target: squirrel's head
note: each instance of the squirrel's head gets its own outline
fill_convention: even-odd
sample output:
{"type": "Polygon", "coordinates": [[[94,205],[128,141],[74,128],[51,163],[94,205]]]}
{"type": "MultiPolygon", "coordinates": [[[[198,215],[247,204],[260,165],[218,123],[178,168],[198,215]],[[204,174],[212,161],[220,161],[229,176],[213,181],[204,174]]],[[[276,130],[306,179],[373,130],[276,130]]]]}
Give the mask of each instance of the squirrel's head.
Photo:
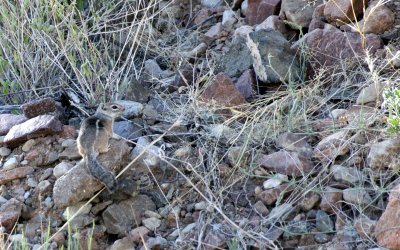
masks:
{"type": "Polygon", "coordinates": [[[113,117],[113,118],[120,117],[125,109],[125,107],[119,104],[113,103],[101,103],[98,108],[97,112],[100,113],[113,117]]]}

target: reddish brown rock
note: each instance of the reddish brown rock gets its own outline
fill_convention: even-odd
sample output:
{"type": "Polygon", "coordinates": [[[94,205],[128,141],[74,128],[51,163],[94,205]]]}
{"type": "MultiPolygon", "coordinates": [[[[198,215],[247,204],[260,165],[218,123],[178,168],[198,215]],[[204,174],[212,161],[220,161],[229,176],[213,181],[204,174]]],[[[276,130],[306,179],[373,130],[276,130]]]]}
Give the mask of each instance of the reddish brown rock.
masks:
{"type": "Polygon", "coordinates": [[[360,236],[364,239],[369,239],[373,237],[374,228],[375,228],[376,221],[374,220],[369,219],[367,216],[361,215],[361,216],[354,220],[354,227],[360,236]]]}
{"type": "Polygon", "coordinates": [[[363,38],[361,38],[359,33],[347,32],[342,32],[338,29],[327,26],[324,26],[329,28],[320,29],[316,29],[308,33],[301,39],[294,44],[293,44],[292,48],[299,49],[302,43],[309,49],[313,56],[313,60],[319,65],[323,65],[330,66],[334,65],[339,61],[349,58],[353,58],[356,56],[363,56],[365,53],[365,49],[369,49],[372,54],[382,47],[383,43],[379,36],[372,34],[368,34],[363,38]]]}
{"type": "Polygon", "coordinates": [[[60,136],[61,138],[70,139],[76,139],[77,137],[77,133],[76,129],[72,126],[68,125],[63,125],[62,132],[61,131],[60,136]]]}
{"type": "Polygon", "coordinates": [[[0,207],[0,225],[5,228],[7,232],[11,232],[15,224],[21,215],[21,214],[23,207],[23,203],[13,198],[9,200],[6,203],[0,207]]]}
{"type": "Polygon", "coordinates": [[[269,189],[262,192],[257,195],[258,198],[266,205],[271,205],[275,203],[278,197],[285,195],[283,194],[288,194],[293,191],[293,186],[290,185],[286,183],[275,188],[269,189]]]}
{"type": "Polygon", "coordinates": [[[369,167],[374,170],[395,169],[398,167],[399,158],[398,153],[400,150],[400,139],[388,139],[383,141],[375,143],[370,146],[370,150],[366,160],[369,167]]]}
{"type": "Polygon", "coordinates": [[[240,105],[246,103],[244,98],[236,88],[232,80],[229,76],[224,73],[219,73],[206,88],[199,98],[200,100],[208,103],[214,101],[218,105],[230,107],[240,105]]]}
{"type": "Polygon", "coordinates": [[[246,13],[246,17],[247,21],[250,25],[260,24],[262,22],[268,17],[275,14],[278,14],[279,6],[281,2],[281,0],[248,0],[248,8],[246,13]]]}
{"type": "Polygon", "coordinates": [[[4,139],[5,144],[11,147],[15,147],[28,140],[34,138],[58,133],[62,131],[62,124],[56,117],[49,115],[40,115],[25,122],[18,125],[12,127],[12,128],[7,134],[4,139]]]}
{"type": "Polygon", "coordinates": [[[22,123],[26,121],[27,119],[24,115],[20,115],[4,114],[0,114],[0,136],[3,135],[7,134],[11,128],[15,125],[21,124],[22,123]]]}
{"type": "Polygon", "coordinates": [[[365,2],[361,0],[329,0],[326,4],[324,10],[324,15],[327,20],[331,23],[335,23],[339,25],[353,21],[362,13],[364,6],[365,2]]]}
{"type": "Polygon", "coordinates": [[[366,10],[364,15],[364,19],[360,21],[360,25],[362,28],[362,32],[367,33],[376,33],[374,34],[382,33],[392,28],[395,22],[395,15],[388,7],[381,3],[378,6],[378,1],[373,1],[366,10]]]}
{"type": "Polygon", "coordinates": [[[341,210],[341,203],[343,195],[343,194],[342,190],[330,187],[326,187],[322,194],[322,199],[320,204],[320,208],[325,211],[329,213],[335,213],[340,210],[341,210]]]}
{"type": "Polygon", "coordinates": [[[26,117],[31,118],[41,115],[43,115],[47,113],[56,111],[57,107],[56,106],[56,102],[51,98],[43,98],[45,99],[36,100],[25,104],[21,106],[23,112],[26,117]]]}
{"type": "Polygon", "coordinates": [[[256,96],[256,92],[255,88],[256,84],[256,78],[255,74],[253,70],[249,69],[244,72],[243,73],[238,79],[235,84],[235,85],[237,89],[245,99],[250,99],[256,96]]]}
{"type": "Polygon", "coordinates": [[[2,185],[11,181],[17,179],[23,178],[32,173],[35,170],[31,167],[29,166],[27,167],[20,167],[9,170],[1,170],[0,173],[0,185],[2,185]]]}
{"type": "Polygon", "coordinates": [[[208,8],[202,8],[196,15],[195,20],[194,18],[194,23],[195,25],[199,25],[206,21],[210,16],[212,13],[212,11],[208,8]]]}
{"type": "Polygon", "coordinates": [[[338,156],[346,154],[350,149],[349,135],[348,131],[344,130],[335,133],[321,140],[317,145],[314,150],[314,157],[318,159],[318,160],[331,161],[335,159],[338,156]]]}
{"type": "Polygon", "coordinates": [[[310,161],[305,157],[295,152],[289,152],[281,150],[283,151],[276,152],[269,155],[263,155],[259,158],[258,163],[263,167],[270,171],[273,171],[281,174],[290,175],[296,177],[302,176],[307,174],[311,172],[314,166],[311,161],[310,161]]]}
{"type": "Polygon", "coordinates": [[[390,193],[389,197],[389,201],[385,210],[380,218],[376,224],[374,232],[376,238],[379,246],[390,249],[400,249],[400,242],[399,238],[400,232],[400,228],[397,223],[400,221],[400,185],[397,185],[390,193]]]}

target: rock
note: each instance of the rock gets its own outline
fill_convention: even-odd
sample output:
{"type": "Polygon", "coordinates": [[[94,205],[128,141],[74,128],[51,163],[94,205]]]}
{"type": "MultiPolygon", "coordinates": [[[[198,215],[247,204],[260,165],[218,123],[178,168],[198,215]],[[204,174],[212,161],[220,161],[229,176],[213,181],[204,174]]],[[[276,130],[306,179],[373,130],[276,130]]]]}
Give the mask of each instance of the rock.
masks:
{"type": "MultiPolygon", "coordinates": [[[[233,77],[240,76],[243,72],[251,67],[253,63],[253,60],[249,50],[246,44],[246,38],[238,35],[233,38],[232,42],[228,45],[226,50],[222,55],[217,61],[216,70],[217,73],[222,72],[226,73],[228,76],[233,77]],[[238,57],[242,60],[237,60],[238,57]]],[[[245,28],[247,33],[251,28],[245,28]]],[[[235,35],[238,31],[237,29],[235,35]]]]}
{"type": "Polygon", "coordinates": [[[312,163],[306,158],[302,156],[295,152],[280,151],[267,155],[261,155],[258,161],[258,164],[269,171],[273,171],[282,174],[290,176],[297,177],[306,175],[311,172],[314,167],[312,163]]]}
{"type": "Polygon", "coordinates": [[[6,147],[0,147],[0,157],[6,157],[11,154],[12,151],[8,148],[6,147]]]}
{"type": "Polygon", "coordinates": [[[150,233],[150,230],[144,226],[139,226],[141,227],[134,228],[134,229],[130,231],[129,236],[132,242],[137,243],[141,243],[142,241],[142,239],[146,239],[148,234],[150,233]]]}
{"type": "Polygon", "coordinates": [[[36,140],[32,139],[31,139],[27,141],[23,144],[22,149],[23,152],[27,152],[31,151],[32,147],[35,146],[36,142],[36,140]]]}
{"type": "Polygon", "coordinates": [[[212,14],[212,12],[210,8],[202,8],[197,12],[193,22],[196,25],[200,25],[206,21],[212,14]]]}
{"type": "Polygon", "coordinates": [[[223,28],[221,23],[217,23],[211,27],[204,35],[204,41],[208,44],[209,44],[218,39],[222,37],[223,35],[223,28]]]}
{"type": "Polygon", "coordinates": [[[222,22],[221,23],[224,28],[228,30],[230,30],[234,27],[233,26],[237,21],[236,14],[233,10],[229,9],[223,12],[222,22]]]}
{"type": "Polygon", "coordinates": [[[18,157],[12,157],[10,158],[5,162],[3,166],[3,170],[10,170],[16,168],[18,166],[19,162],[17,158],[18,157]]]}
{"type": "Polygon", "coordinates": [[[204,240],[205,244],[205,248],[203,248],[207,250],[222,249],[226,249],[227,245],[226,242],[226,238],[224,234],[216,232],[209,232],[206,236],[204,240]]]}
{"type": "Polygon", "coordinates": [[[58,133],[62,131],[62,125],[60,121],[53,116],[49,115],[40,115],[27,121],[12,127],[4,139],[5,144],[11,147],[15,147],[29,139],[58,133]]]}
{"type": "Polygon", "coordinates": [[[246,103],[244,98],[235,87],[235,86],[232,80],[228,75],[223,73],[218,73],[214,78],[210,84],[205,88],[204,92],[200,95],[199,99],[202,101],[207,103],[214,102],[219,105],[224,106],[230,107],[240,105],[246,103]]]}
{"type": "Polygon", "coordinates": [[[278,17],[280,16],[272,15],[259,24],[255,27],[255,31],[257,31],[263,29],[272,29],[280,33],[285,36],[288,32],[284,22],[278,17]]]}
{"type": "Polygon", "coordinates": [[[385,87],[386,87],[386,83],[382,82],[372,82],[370,85],[362,89],[356,100],[356,104],[361,105],[362,105],[375,102],[382,98],[382,93],[385,87]]]}
{"type": "Polygon", "coordinates": [[[400,139],[388,139],[381,142],[376,143],[371,145],[369,153],[366,160],[369,167],[374,170],[382,170],[387,168],[390,169],[392,168],[396,170],[400,161],[398,157],[398,153],[400,150],[400,139]]]}
{"type": "Polygon", "coordinates": [[[259,201],[257,201],[254,205],[254,207],[258,213],[259,213],[263,216],[267,216],[269,214],[269,210],[268,209],[260,199],[259,201]]]}
{"type": "Polygon", "coordinates": [[[399,195],[400,189],[400,185],[398,185],[392,189],[389,196],[389,201],[387,205],[385,210],[379,219],[375,226],[374,234],[377,240],[379,246],[390,249],[400,249],[400,240],[399,242],[400,229],[398,226],[398,222],[400,219],[400,200],[399,195]]]}
{"type": "Polygon", "coordinates": [[[255,88],[257,81],[256,76],[254,71],[250,69],[247,70],[243,72],[243,73],[238,79],[235,83],[236,88],[239,92],[246,100],[250,100],[256,96],[257,92],[255,88]]]}
{"type": "Polygon", "coordinates": [[[244,0],[241,4],[241,13],[243,16],[247,16],[248,8],[248,0],[244,0]]]}
{"type": "MultiPolygon", "coordinates": [[[[173,72],[171,72],[167,70],[162,70],[156,61],[152,59],[149,59],[145,61],[144,70],[144,79],[149,82],[158,81],[161,79],[164,79],[169,77],[173,75],[173,72]]],[[[129,101],[117,101],[115,102],[120,104],[123,103],[128,104],[122,116],[123,116],[127,118],[133,118],[133,116],[137,116],[137,113],[140,112],[140,107],[137,102],[129,101]],[[127,116],[130,112],[130,117],[125,116],[127,116]],[[129,112],[127,111],[130,110],[129,112]]]]}
{"type": "Polygon", "coordinates": [[[124,117],[128,119],[129,119],[141,116],[142,112],[144,107],[143,104],[134,101],[124,100],[119,100],[114,103],[116,103],[125,107],[125,109],[122,115],[124,117]]]}
{"type": "Polygon", "coordinates": [[[338,189],[334,188],[328,186],[327,188],[326,186],[322,194],[322,199],[320,204],[320,208],[324,211],[330,213],[334,213],[341,209],[341,203],[343,195],[343,191],[338,189]]]}
{"type": "Polygon", "coordinates": [[[375,1],[371,2],[365,12],[363,21],[362,19],[359,24],[363,33],[372,33],[376,34],[383,33],[388,30],[392,28],[395,22],[395,13],[392,12],[390,8],[388,8],[384,3],[375,0],[375,1]]]}
{"type": "MultiPolygon", "coordinates": [[[[253,28],[252,26],[244,25],[237,28],[236,29],[234,33],[233,38],[234,40],[238,38],[236,37],[240,37],[246,39],[247,39],[247,35],[255,30],[253,28]]],[[[252,63],[251,55],[250,58],[250,67],[252,63]]],[[[243,40],[244,42],[245,44],[245,40],[243,40]]],[[[246,47],[247,49],[247,44],[246,47]]]]}
{"type": "Polygon", "coordinates": [[[162,217],[161,215],[156,212],[148,210],[146,210],[144,214],[147,218],[151,218],[153,217],[159,219],[163,218],[162,217]]]}
{"type": "Polygon", "coordinates": [[[268,220],[272,220],[270,221],[277,220],[284,221],[293,211],[294,213],[294,209],[292,205],[288,203],[284,203],[284,204],[274,207],[270,213],[268,217],[268,220]]]}
{"type": "Polygon", "coordinates": [[[262,81],[275,83],[284,82],[295,81],[300,79],[300,65],[295,53],[291,49],[289,43],[286,38],[280,33],[271,29],[269,30],[261,30],[250,33],[247,38],[247,44],[253,59],[253,67],[258,78],[262,81]]]}
{"type": "Polygon", "coordinates": [[[249,154],[245,148],[238,146],[233,146],[228,149],[227,156],[228,163],[233,167],[237,167],[237,166],[241,167],[247,164],[249,154]]]}
{"type": "Polygon", "coordinates": [[[142,224],[147,228],[152,231],[154,231],[161,226],[161,220],[157,218],[151,217],[152,218],[147,218],[142,220],[142,224]]]}
{"type": "Polygon", "coordinates": [[[91,211],[92,205],[91,203],[83,202],[79,202],[71,206],[67,207],[64,211],[62,215],[62,219],[63,218],[65,222],[74,216],[81,215],[87,215],[91,211]]]}
{"type": "Polygon", "coordinates": [[[276,174],[269,179],[263,182],[263,188],[265,189],[269,189],[277,187],[283,183],[281,182],[288,182],[288,177],[287,175],[283,175],[278,173],[279,174],[276,174]]]}
{"type": "Polygon", "coordinates": [[[313,153],[313,152],[312,148],[307,141],[307,136],[300,134],[295,134],[290,132],[286,132],[278,137],[275,142],[277,147],[282,148],[288,151],[291,151],[296,152],[310,159],[313,153]]]}
{"type": "Polygon", "coordinates": [[[19,124],[23,123],[28,120],[27,119],[24,115],[20,115],[4,114],[0,114],[0,136],[2,135],[6,135],[12,127],[19,124]]]}
{"type": "Polygon", "coordinates": [[[129,140],[135,140],[141,136],[142,136],[142,132],[143,128],[140,126],[131,121],[117,121],[119,122],[115,122],[113,127],[114,133],[115,133],[120,136],[129,140]]]}
{"type": "Polygon", "coordinates": [[[209,206],[207,202],[203,201],[196,203],[194,207],[195,209],[195,210],[199,211],[207,209],[209,206]]]}
{"type": "Polygon", "coordinates": [[[347,202],[357,206],[361,206],[364,207],[370,205],[373,201],[371,197],[367,192],[365,189],[359,188],[348,188],[344,190],[343,191],[343,199],[347,202]]]}
{"type": "Polygon", "coordinates": [[[111,234],[126,235],[130,228],[135,225],[142,223],[142,216],[146,210],[155,210],[156,207],[153,201],[147,196],[143,195],[139,195],[139,196],[125,200],[110,206],[104,211],[102,215],[104,223],[107,229],[107,232],[111,234]]]}
{"type": "MultiPolygon", "coordinates": [[[[91,198],[96,191],[100,190],[103,186],[103,184],[91,175],[89,173],[83,161],[82,161],[56,180],[53,190],[53,196],[56,207],[62,208],[83,200],[91,198]]],[[[118,140],[112,139],[110,141],[110,150],[106,153],[100,154],[98,157],[100,164],[106,168],[113,171],[118,170],[121,166],[125,166],[128,160],[128,156],[130,148],[126,142],[118,140]]]]}
{"type": "Polygon", "coordinates": [[[56,111],[57,109],[56,103],[54,99],[50,98],[43,98],[45,99],[41,99],[30,102],[22,105],[21,108],[24,114],[27,118],[32,118],[41,115],[56,111]]]}
{"type": "MultiPolygon", "coordinates": [[[[141,250],[154,249],[166,249],[168,248],[168,244],[167,240],[161,237],[162,236],[158,236],[155,238],[150,238],[145,242],[146,248],[145,246],[141,246],[143,247],[139,249],[141,250]]],[[[205,1],[207,0],[203,0],[205,1]]]]}
{"type": "Polygon", "coordinates": [[[31,177],[27,179],[27,184],[29,187],[33,187],[33,188],[37,187],[38,183],[34,178],[31,177]]]}
{"type": "Polygon", "coordinates": [[[357,19],[358,16],[362,13],[365,1],[361,0],[329,0],[326,4],[324,10],[324,15],[327,20],[331,23],[337,24],[338,26],[345,23],[349,23],[357,19]]]}
{"type": "Polygon", "coordinates": [[[272,15],[277,14],[281,0],[248,0],[248,4],[245,16],[247,21],[250,25],[254,25],[258,24],[262,22],[268,17],[272,15]]]}
{"type": "Polygon", "coordinates": [[[333,175],[335,180],[344,184],[353,186],[360,182],[362,178],[361,172],[356,169],[357,168],[352,168],[344,167],[340,165],[333,165],[331,168],[331,172],[333,175]]]}
{"type": "MultiPolygon", "coordinates": [[[[382,48],[383,44],[382,40],[376,34],[368,34],[363,37],[360,37],[359,33],[343,32],[335,28],[326,28],[322,29],[316,29],[304,35],[303,37],[293,44],[292,49],[304,49],[304,45],[309,49],[312,54],[314,60],[320,65],[331,66],[335,65],[340,61],[357,56],[363,56],[365,52],[364,48],[367,48],[372,55],[379,49],[382,48]],[[363,45],[365,40],[365,47],[363,45]]],[[[317,64],[313,65],[317,67],[317,64]]]]}
{"type": "Polygon", "coordinates": [[[37,188],[38,192],[42,194],[42,195],[46,193],[51,190],[52,186],[52,185],[49,180],[44,180],[40,182],[39,181],[37,188]]]}
{"type": "Polygon", "coordinates": [[[59,159],[62,160],[67,160],[72,161],[81,159],[82,157],[79,152],[77,147],[77,143],[76,140],[72,140],[74,141],[66,147],[64,149],[59,155],[59,159]]]}
{"type": "Polygon", "coordinates": [[[75,166],[67,162],[62,161],[57,165],[54,167],[53,174],[57,179],[64,175],[67,172],[75,166]]]}
{"type": "Polygon", "coordinates": [[[1,226],[5,228],[7,232],[11,232],[19,218],[20,218],[23,207],[23,203],[13,198],[9,200],[4,204],[0,207],[0,222],[1,226]]]}
{"type": "Polygon", "coordinates": [[[315,6],[322,3],[322,0],[318,0],[311,3],[306,1],[288,0],[282,0],[281,8],[279,16],[281,19],[286,20],[292,23],[300,28],[308,28],[312,18],[314,12],[315,6]]]}
{"type": "MultiPolygon", "coordinates": [[[[184,51],[180,52],[180,55],[185,58],[189,59],[191,61],[204,55],[207,50],[208,46],[206,43],[202,42],[190,51],[184,51]]],[[[176,76],[173,83],[165,88],[169,91],[177,90],[178,88],[183,86],[190,85],[194,82],[194,80],[190,78],[185,78],[185,80],[182,79],[184,78],[181,78],[180,74],[176,74],[176,76]]],[[[188,74],[184,75],[188,77],[188,74]]],[[[193,75],[193,73],[190,74],[193,75]]]]}
{"type": "Polygon", "coordinates": [[[157,119],[158,114],[156,108],[155,110],[154,106],[146,104],[144,107],[143,112],[142,119],[146,121],[148,125],[153,125],[157,119]]]}
{"type": "Polygon", "coordinates": [[[135,248],[135,244],[128,238],[130,237],[124,237],[124,238],[117,240],[113,243],[109,250],[134,250],[135,248]]]}
{"type": "Polygon", "coordinates": [[[163,155],[163,150],[160,148],[154,145],[149,145],[151,144],[146,137],[140,137],[137,142],[136,146],[132,151],[130,155],[130,159],[134,159],[138,157],[142,152],[143,151],[144,152],[137,161],[138,162],[142,162],[145,166],[152,167],[158,167],[160,164],[160,160],[159,155],[163,155]]]}
{"type": "Polygon", "coordinates": [[[309,211],[319,202],[320,198],[320,197],[318,194],[314,193],[307,193],[303,199],[302,200],[300,204],[300,208],[304,211],[309,211]]]}
{"type": "MultiPolygon", "coordinates": [[[[195,67],[190,64],[184,64],[186,65],[180,67],[175,75],[174,83],[170,87],[169,91],[176,90],[183,86],[191,86],[195,80],[197,75],[197,71],[195,67]]],[[[207,46],[205,43],[202,43],[199,45],[194,49],[190,52],[183,52],[180,54],[182,55],[182,53],[186,53],[188,54],[183,54],[183,56],[187,58],[196,58],[207,50],[207,46]],[[195,49],[200,46],[204,48],[198,51],[195,49]]]]}
{"type": "Polygon", "coordinates": [[[9,170],[0,170],[0,185],[6,184],[7,183],[13,180],[17,179],[24,178],[28,175],[34,172],[34,170],[32,167],[28,166],[29,167],[20,167],[9,170]]]}
{"type": "Polygon", "coordinates": [[[201,2],[202,6],[210,8],[213,8],[219,6],[223,3],[223,0],[201,0],[201,2]]]}
{"type": "Polygon", "coordinates": [[[292,186],[288,184],[284,184],[272,189],[270,189],[263,191],[256,196],[259,199],[266,205],[273,205],[280,196],[282,196],[287,195],[293,191],[293,186],[292,186]]]}
{"type": "Polygon", "coordinates": [[[314,150],[314,157],[322,161],[332,161],[338,156],[344,155],[349,152],[350,148],[350,143],[348,139],[349,138],[348,131],[346,130],[342,130],[340,131],[335,133],[321,140],[317,145],[314,150]]]}
{"type": "Polygon", "coordinates": [[[360,216],[354,220],[354,227],[359,235],[360,235],[362,239],[369,239],[373,237],[373,234],[375,227],[377,221],[369,219],[367,216],[362,215],[360,216]]]}
{"type": "Polygon", "coordinates": [[[330,233],[334,231],[334,225],[328,214],[321,210],[318,210],[316,216],[316,228],[320,231],[318,232],[326,233],[330,233]]]}

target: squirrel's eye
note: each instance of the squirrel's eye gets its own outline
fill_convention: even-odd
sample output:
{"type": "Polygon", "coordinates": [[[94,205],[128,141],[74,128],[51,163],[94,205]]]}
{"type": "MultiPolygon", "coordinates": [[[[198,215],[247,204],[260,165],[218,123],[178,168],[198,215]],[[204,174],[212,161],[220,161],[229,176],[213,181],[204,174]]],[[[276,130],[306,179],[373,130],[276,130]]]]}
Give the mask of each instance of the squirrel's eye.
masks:
{"type": "Polygon", "coordinates": [[[118,109],[118,106],[114,105],[112,105],[111,108],[115,110],[118,109]]]}

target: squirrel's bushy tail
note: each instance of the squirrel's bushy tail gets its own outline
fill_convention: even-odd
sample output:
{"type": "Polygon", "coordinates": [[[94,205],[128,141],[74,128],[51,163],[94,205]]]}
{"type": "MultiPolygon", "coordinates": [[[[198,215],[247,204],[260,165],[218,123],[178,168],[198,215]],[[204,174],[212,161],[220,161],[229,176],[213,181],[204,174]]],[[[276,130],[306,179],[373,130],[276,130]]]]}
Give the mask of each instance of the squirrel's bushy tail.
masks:
{"type": "Polygon", "coordinates": [[[116,188],[116,179],[113,173],[105,168],[101,165],[93,154],[88,154],[84,157],[85,162],[87,163],[87,167],[90,174],[104,184],[110,192],[114,192],[116,188]]]}

